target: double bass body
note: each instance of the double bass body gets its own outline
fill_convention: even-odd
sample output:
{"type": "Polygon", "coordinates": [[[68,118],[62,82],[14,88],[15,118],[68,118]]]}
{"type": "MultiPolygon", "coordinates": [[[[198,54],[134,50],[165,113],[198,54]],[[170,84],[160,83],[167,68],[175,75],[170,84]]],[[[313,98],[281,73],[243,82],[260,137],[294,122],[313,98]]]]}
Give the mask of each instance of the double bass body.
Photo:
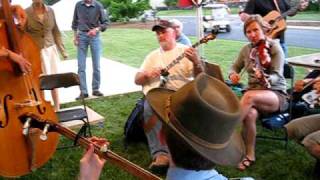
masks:
{"type": "Polygon", "coordinates": [[[1,0],[0,33],[0,45],[15,52],[23,55],[32,65],[32,73],[28,75],[23,75],[13,62],[5,58],[0,58],[0,155],[0,176],[12,177],[24,175],[41,166],[48,161],[55,151],[58,141],[58,133],[48,133],[48,137],[46,141],[42,141],[40,138],[42,131],[36,128],[29,128],[25,136],[23,133],[24,123],[28,116],[36,117],[37,120],[44,121],[57,122],[57,117],[50,103],[45,101],[39,87],[39,77],[41,70],[40,50],[28,35],[18,30],[13,23],[13,19],[10,15],[10,6],[8,0],[1,0]]]}

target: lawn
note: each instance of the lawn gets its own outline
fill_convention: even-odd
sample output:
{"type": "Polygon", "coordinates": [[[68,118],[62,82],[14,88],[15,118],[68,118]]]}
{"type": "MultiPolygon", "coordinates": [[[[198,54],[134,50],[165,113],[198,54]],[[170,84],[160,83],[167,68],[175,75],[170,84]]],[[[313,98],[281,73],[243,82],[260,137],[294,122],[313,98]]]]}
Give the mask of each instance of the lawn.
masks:
{"type": "MultiPolygon", "coordinates": [[[[111,29],[106,32],[102,34],[103,42],[103,56],[110,59],[138,68],[142,62],[145,56],[153,49],[157,48],[157,43],[156,38],[152,32],[148,30],[138,29],[111,29]]],[[[241,41],[221,40],[218,35],[216,40],[207,43],[207,45],[203,45],[204,49],[204,57],[210,62],[214,62],[220,64],[223,70],[223,72],[227,72],[231,62],[236,58],[240,48],[246,43],[241,41]]],[[[73,36],[71,32],[64,32],[64,40],[66,47],[67,51],[69,54],[69,59],[72,59],[76,57],[76,51],[72,43],[72,38],[73,36]]],[[[291,57],[303,54],[308,54],[312,53],[319,52],[319,49],[312,49],[295,47],[289,46],[289,57],[291,57]]],[[[304,71],[298,68],[298,77],[302,77],[304,71]]],[[[193,43],[197,42],[195,37],[189,37],[193,43]]]]}
{"type": "MultiPolygon", "coordinates": [[[[300,12],[294,16],[287,18],[290,20],[310,20],[319,21],[320,19],[320,11],[303,11],[305,12],[300,12]]],[[[188,9],[184,10],[163,10],[158,12],[157,15],[158,16],[195,16],[196,14],[196,9],[188,9]]],[[[231,13],[233,14],[237,14],[239,11],[239,9],[237,8],[231,8],[231,13]]],[[[211,14],[211,10],[207,9],[203,9],[204,16],[205,15],[209,15],[211,14]]]]}
{"type": "MultiPolygon", "coordinates": [[[[241,172],[232,167],[225,167],[217,166],[217,170],[221,173],[229,177],[251,176],[257,179],[268,179],[272,180],[283,179],[311,179],[310,175],[312,171],[314,160],[302,147],[294,142],[289,142],[288,148],[284,150],[284,143],[277,141],[257,140],[257,162],[245,172],[241,172]]],[[[147,168],[150,162],[150,158],[146,144],[134,144],[125,149],[123,143],[123,128],[125,121],[135,104],[136,100],[142,96],[141,92],[106,97],[93,100],[88,100],[88,106],[106,118],[103,127],[94,126],[92,129],[94,135],[107,138],[111,143],[111,150],[141,166],[147,168]]],[[[127,64],[134,67],[139,67],[144,58],[149,51],[157,47],[155,36],[150,30],[126,29],[110,29],[102,35],[103,43],[103,56],[107,58],[127,64]]],[[[83,150],[79,148],[73,148],[64,150],[57,150],[52,159],[41,168],[21,179],[40,179],[75,179],[78,173],[79,165],[79,160],[82,156],[83,150]]],[[[221,65],[225,76],[228,68],[240,49],[244,44],[244,42],[222,40],[218,38],[204,46],[205,57],[211,62],[215,62],[221,65]]],[[[122,170],[114,166],[107,163],[103,171],[101,179],[115,179],[119,180],[136,179],[122,170]]],[[[295,47],[289,47],[289,55],[294,56],[318,52],[320,49],[310,49],[295,47]]],[[[75,58],[75,50],[72,44],[72,32],[66,32],[64,38],[67,50],[70,54],[70,58],[75,58]]],[[[274,134],[258,126],[258,133],[274,134]]],[[[78,103],[71,103],[63,105],[63,107],[75,106],[78,103]]],[[[61,142],[65,144],[69,140],[62,138],[61,142]]],[[[300,69],[299,76],[302,77],[304,70],[300,69]]],[[[196,38],[191,38],[194,43],[196,38]]]]}

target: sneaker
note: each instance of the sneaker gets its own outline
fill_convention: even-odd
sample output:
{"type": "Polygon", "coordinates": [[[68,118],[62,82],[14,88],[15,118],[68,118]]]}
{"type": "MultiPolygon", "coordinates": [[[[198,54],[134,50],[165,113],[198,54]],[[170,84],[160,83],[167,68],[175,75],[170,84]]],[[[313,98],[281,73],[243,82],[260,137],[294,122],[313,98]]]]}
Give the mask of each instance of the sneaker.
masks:
{"type": "Polygon", "coordinates": [[[77,100],[79,100],[90,97],[87,95],[89,94],[85,94],[81,93],[76,99],[77,100]]]}
{"type": "Polygon", "coordinates": [[[150,165],[149,168],[152,172],[159,174],[166,174],[167,171],[169,167],[169,159],[168,155],[162,154],[161,154],[157,156],[156,157],[150,165]]]}
{"type": "Polygon", "coordinates": [[[103,92],[102,94],[99,90],[94,90],[92,93],[92,95],[97,96],[103,96],[103,92]]]}

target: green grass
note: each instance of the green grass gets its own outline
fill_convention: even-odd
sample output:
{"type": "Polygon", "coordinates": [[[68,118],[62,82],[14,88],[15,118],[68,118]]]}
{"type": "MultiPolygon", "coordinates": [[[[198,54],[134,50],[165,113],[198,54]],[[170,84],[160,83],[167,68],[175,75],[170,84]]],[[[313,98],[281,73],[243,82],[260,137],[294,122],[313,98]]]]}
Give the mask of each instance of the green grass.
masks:
{"type": "MultiPolygon", "coordinates": [[[[156,38],[153,32],[149,30],[131,29],[112,29],[112,28],[103,33],[102,32],[103,52],[103,56],[110,59],[138,68],[140,66],[148,52],[158,47],[156,38]]],[[[214,62],[219,64],[222,66],[223,72],[227,72],[230,65],[232,61],[236,58],[238,53],[240,49],[246,42],[223,40],[218,38],[216,40],[208,42],[207,45],[204,45],[204,55],[208,60],[210,62],[214,62]]],[[[303,54],[309,54],[319,52],[319,49],[314,49],[295,47],[289,46],[289,57],[291,57],[303,54]]],[[[64,40],[66,47],[67,51],[71,57],[68,58],[76,58],[76,51],[72,43],[72,37],[73,37],[71,32],[64,32],[65,36],[64,40]]],[[[189,37],[193,43],[197,42],[195,37],[189,37]]],[[[298,70],[298,75],[305,71],[298,70]]]]}
{"type": "Polygon", "coordinates": [[[290,17],[287,18],[290,20],[304,20],[319,21],[320,19],[320,11],[307,11],[303,12],[300,12],[294,16],[290,17]]]}
{"type": "MultiPolygon", "coordinates": [[[[195,16],[196,14],[196,8],[192,8],[194,9],[185,9],[169,10],[162,10],[157,12],[157,16],[184,16],[182,15],[189,16],[195,16]]],[[[232,14],[237,14],[239,12],[239,8],[232,7],[231,9],[230,7],[231,13],[232,14]]],[[[211,9],[205,8],[203,8],[203,13],[206,15],[210,15],[211,13],[211,9]]]]}
{"type": "MultiPolygon", "coordinates": [[[[196,14],[196,9],[189,9],[185,10],[167,10],[159,11],[157,14],[157,16],[195,16],[196,14]]],[[[290,20],[310,20],[319,21],[320,19],[320,11],[303,11],[305,12],[300,12],[296,15],[288,18],[290,20]]],[[[238,14],[239,9],[237,8],[230,8],[232,14],[238,14]]],[[[203,14],[205,15],[209,15],[211,14],[211,10],[207,9],[203,9],[203,14]]]]}
{"type": "MultiPolygon", "coordinates": [[[[303,147],[293,142],[289,142],[289,148],[285,151],[283,142],[258,140],[257,143],[257,162],[245,172],[241,172],[231,167],[224,167],[218,166],[217,170],[221,173],[229,177],[251,176],[257,179],[275,180],[279,179],[311,179],[310,175],[315,160],[307,153],[303,147]]],[[[94,126],[92,129],[94,135],[107,138],[111,143],[111,150],[146,169],[150,161],[150,156],[146,145],[142,144],[135,144],[125,149],[123,145],[123,127],[127,118],[134,106],[137,99],[143,95],[140,92],[101,98],[92,100],[88,100],[88,106],[106,118],[103,127],[94,126]]],[[[149,30],[125,29],[110,29],[102,35],[104,57],[130,65],[134,67],[139,67],[147,53],[158,46],[154,34],[149,30]]],[[[78,175],[79,163],[83,150],[79,148],[74,148],[63,150],[57,150],[50,161],[36,171],[22,178],[30,180],[39,179],[74,179],[78,175]]],[[[221,65],[224,73],[226,75],[228,68],[245,42],[234,41],[230,41],[218,39],[210,42],[206,45],[204,50],[206,58],[211,62],[215,62],[221,65]]],[[[101,179],[136,179],[127,173],[107,162],[102,174],[101,179]]],[[[294,56],[304,54],[319,52],[319,49],[310,49],[295,47],[289,47],[289,55],[294,56]]],[[[75,50],[72,44],[72,34],[67,32],[65,37],[66,46],[71,58],[75,58],[75,50]]],[[[272,133],[258,126],[258,133],[262,133],[270,135],[272,133]]],[[[77,103],[64,104],[63,107],[68,107],[77,105],[77,103]]],[[[71,141],[62,138],[61,143],[66,143],[71,141]]],[[[300,75],[301,77],[304,71],[301,69],[300,75]]],[[[195,42],[195,38],[191,37],[192,41],[195,42]]]]}

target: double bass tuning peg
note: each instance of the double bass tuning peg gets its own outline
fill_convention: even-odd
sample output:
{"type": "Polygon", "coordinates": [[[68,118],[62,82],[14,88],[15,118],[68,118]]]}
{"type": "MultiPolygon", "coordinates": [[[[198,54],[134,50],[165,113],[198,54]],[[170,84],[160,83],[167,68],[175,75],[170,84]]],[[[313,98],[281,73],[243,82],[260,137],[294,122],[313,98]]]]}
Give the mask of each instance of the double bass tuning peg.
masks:
{"type": "Polygon", "coordinates": [[[24,122],[22,134],[26,136],[27,134],[28,136],[31,120],[32,122],[32,118],[31,117],[27,117],[25,123],[24,122]]]}
{"type": "Polygon", "coordinates": [[[48,139],[47,135],[50,125],[49,124],[45,124],[44,128],[40,136],[40,138],[42,141],[46,141],[48,139]]]}

